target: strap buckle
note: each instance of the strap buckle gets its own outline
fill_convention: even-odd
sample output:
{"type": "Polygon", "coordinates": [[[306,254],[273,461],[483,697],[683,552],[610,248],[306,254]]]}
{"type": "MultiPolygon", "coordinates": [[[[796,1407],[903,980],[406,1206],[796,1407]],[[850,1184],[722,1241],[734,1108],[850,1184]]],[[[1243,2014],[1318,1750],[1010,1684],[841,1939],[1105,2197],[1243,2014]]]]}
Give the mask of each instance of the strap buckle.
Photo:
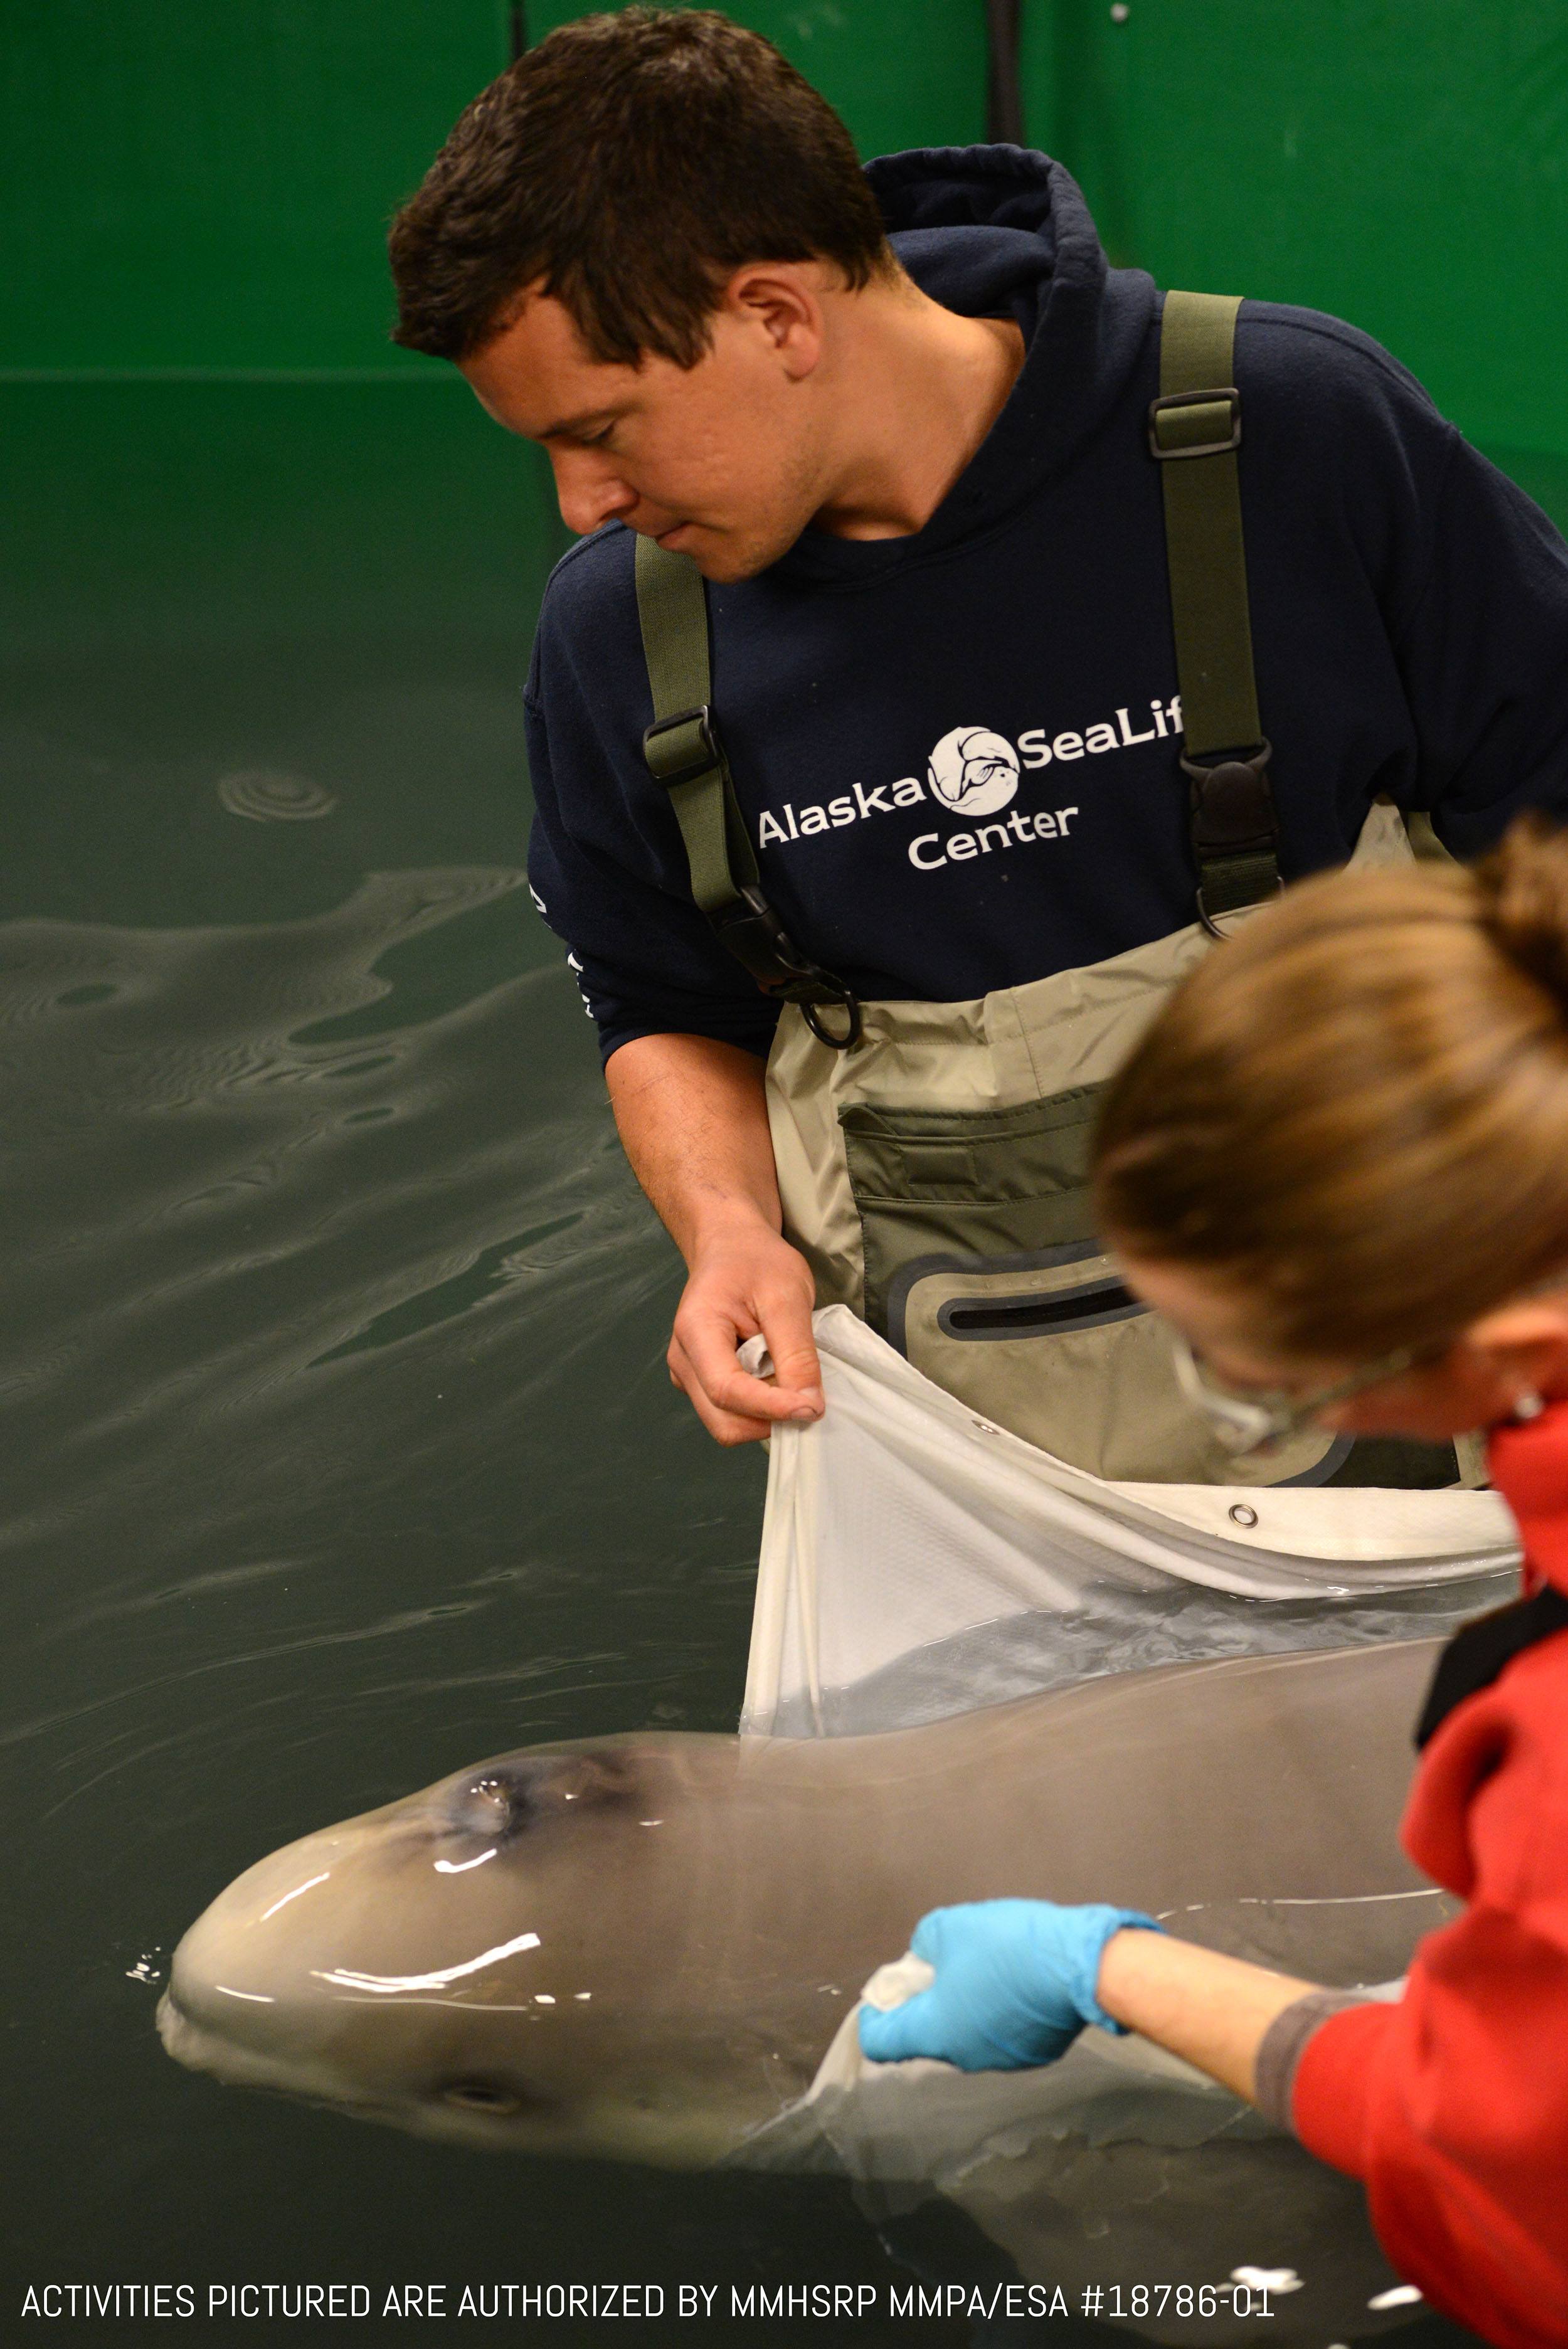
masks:
{"type": "Polygon", "coordinates": [[[798,1004],[812,1034],[835,1050],[850,1050],[862,1040],[863,1026],[860,1001],[848,984],[799,951],[759,887],[741,885],[733,911],[719,915],[714,925],[722,942],[745,965],[764,994],[798,1004]],[[844,1013],[844,1033],[836,1035],[823,1024],[819,1015],[823,1006],[835,1006],[844,1013]]]}
{"type": "Polygon", "coordinates": [[[1249,908],[1283,887],[1277,863],[1277,821],[1269,774],[1272,747],[1266,738],[1246,755],[1232,755],[1205,765],[1183,756],[1179,762],[1191,781],[1191,838],[1200,876],[1195,901],[1202,925],[1213,936],[1223,937],[1217,917],[1249,908]]]}
{"type": "Polygon", "coordinates": [[[643,734],[643,753],[649,771],[657,781],[668,787],[711,771],[722,762],[714,728],[711,705],[706,703],[683,709],[651,724],[643,734]]]}
{"type": "Polygon", "coordinates": [[[1163,395],[1150,402],[1148,413],[1148,440],[1152,455],[1161,461],[1208,457],[1235,450],[1242,441],[1240,389],[1231,386],[1163,395]],[[1194,411],[1212,410],[1212,427],[1206,437],[1199,438],[1206,419],[1194,411]],[[1218,437],[1222,419],[1228,437],[1218,437]]]}
{"type": "Polygon", "coordinates": [[[1246,754],[1230,754],[1206,764],[1182,755],[1179,764],[1191,781],[1193,842],[1200,854],[1222,855],[1256,853],[1275,843],[1277,829],[1268,772],[1273,747],[1266,739],[1246,754]]]}

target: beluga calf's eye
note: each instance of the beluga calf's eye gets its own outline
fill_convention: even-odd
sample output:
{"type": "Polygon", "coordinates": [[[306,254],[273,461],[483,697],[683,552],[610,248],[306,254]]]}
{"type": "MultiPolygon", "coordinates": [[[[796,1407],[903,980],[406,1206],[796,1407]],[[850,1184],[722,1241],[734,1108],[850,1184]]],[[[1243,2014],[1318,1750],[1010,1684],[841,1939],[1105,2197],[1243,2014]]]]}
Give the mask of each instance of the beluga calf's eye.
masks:
{"type": "Polygon", "coordinates": [[[445,1824],[456,1833],[499,1843],[552,1820],[571,1820],[587,1809],[626,1804],[636,1787],[635,1773],[618,1758],[567,1754],[557,1756],[516,1756],[484,1764],[447,1790],[441,1799],[445,1824]]]}
{"type": "Polygon", "coordinates": [[[559,1764],[527,1756],[482,1764],[449,1790],[444,1801],[448,1824],[461,1834],[501,1842],[535,1824],[542,1796],[559,1772],[559,1764]]]}
{"type": "Polygon", "coordinates": [[[468,2078],[449,2083],[439,2092],[444,2102],[460,2108],[505,2116],[517,2113],[522,2108],[523,2099],[516,2091],[503,2083],[480,2078],[468,2078]]]}
{"type": "Polygon", "coordinates": [[[486,1774],[477,1777],[458,1792],[452,1806],[453,1824],[467,1831],[490,1837],[501,1837],[518,1823],[515,1792],[499,1775],[486,1774]]]}

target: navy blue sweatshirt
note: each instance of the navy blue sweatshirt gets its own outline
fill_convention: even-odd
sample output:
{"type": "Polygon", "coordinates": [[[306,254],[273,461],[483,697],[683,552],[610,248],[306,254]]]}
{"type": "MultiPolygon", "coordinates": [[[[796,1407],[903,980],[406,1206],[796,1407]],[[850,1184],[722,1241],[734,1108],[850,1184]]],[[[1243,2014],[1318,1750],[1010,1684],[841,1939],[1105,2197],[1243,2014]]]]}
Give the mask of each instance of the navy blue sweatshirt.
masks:
{"type": "MultiPolygon", "coordinates": [[[[922,530],[896,539],[856,543],[812,530],[758,578],[710,587],[714,704],[766,892],[794,939],[867,999],[964,999],[1113,956],[1187,925],[1194,910],[1159,466],[1147,449],[1146,409],[1158,390],[1158,290],[1140,271],[1109,271],[1078,188],[1060,164],[1009,146],[893,155],[868,167],[901,263],[928,295],[961,315],[1016,317],[1027,352],[1013,392],[978,453],[922,530]]],[[[1439,837],[1461,857],[1487,845],[1522,805],[1568,811],[1568,551],[1544,515],[1440,418],[1415,378],[1362,333],[1311,311],[1247,301],[1238,320],[1235,366],[1244,416],[1240,463],[1256,671],[1287,878],[1345,861],[1377,794],[1430,812],[1439,837]]],[[[696,912],[674,813],[640,755],[652,709],[638,629],[630,533],[612,523],[577,544],[555,569],[544,601],[526,698],[535,807],[529,875],[546,918],[566,942],[606,1055],[642,1034],[684,1030],[767,1052],[778,1012],[696,912]]]]}

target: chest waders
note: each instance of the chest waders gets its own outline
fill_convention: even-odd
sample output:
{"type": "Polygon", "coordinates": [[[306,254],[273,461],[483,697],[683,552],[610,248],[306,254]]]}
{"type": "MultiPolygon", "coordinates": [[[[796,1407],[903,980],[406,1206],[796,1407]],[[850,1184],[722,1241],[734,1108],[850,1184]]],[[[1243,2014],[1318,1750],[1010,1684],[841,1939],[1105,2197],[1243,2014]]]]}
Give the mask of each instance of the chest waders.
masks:
{"type": "MultiPolygon", "coordinates": [[[[1222,935],[1219,923],[1274,895],[1280,885],[1274,810],[1254,682],[1237,465],[1242,402],[1231,378],[1237,298],[1170,293],[1161,319],[1160,395],[1149,410],[1149,447],[1161,464],[1198,918],[1182,929],[1107,960],[965,1002],[858,1002],[848,986],[798,950],[763,895],[710,705],[710,647],[704,582],[691,560],[638,537],[634,574],[655,717],[644,740],[649,771],[669,792],[688,858],[694,898],[725,945],[784,1008],[769,1062],[767,1097],[787,1236],[813,1266],[820,1304],[845,1302],[924,1374],[994,1423],[1102,1478],[1211,1484],[1316,1482],[1347,1448],[1314,1431],[1263,1460],[1239,1461],[1221,1448],[1175,1384],[1168,1327],[1129,1293],[1090,1227],[1088,1149],[1099,1096],[1172,988],[1222,935]]],[[[1355,860],[1389,862],[1412,854],[1397,809],[1374,806],[1355,860]]]]}

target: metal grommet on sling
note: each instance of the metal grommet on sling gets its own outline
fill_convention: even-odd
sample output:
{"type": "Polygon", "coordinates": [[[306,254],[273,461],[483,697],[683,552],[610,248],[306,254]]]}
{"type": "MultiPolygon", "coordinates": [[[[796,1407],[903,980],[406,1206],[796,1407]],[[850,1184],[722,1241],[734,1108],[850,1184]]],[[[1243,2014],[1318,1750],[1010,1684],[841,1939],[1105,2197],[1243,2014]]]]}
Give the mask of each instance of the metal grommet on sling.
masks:
{"type": "Polygon", "coordinates": [[[1232,1522],[1244,1528],[1254,1528],[1258,1523],[1258,1512],[1248,1505],[1238,1503],[1231,1506],[1227,1514],[1232,1522]]]}

